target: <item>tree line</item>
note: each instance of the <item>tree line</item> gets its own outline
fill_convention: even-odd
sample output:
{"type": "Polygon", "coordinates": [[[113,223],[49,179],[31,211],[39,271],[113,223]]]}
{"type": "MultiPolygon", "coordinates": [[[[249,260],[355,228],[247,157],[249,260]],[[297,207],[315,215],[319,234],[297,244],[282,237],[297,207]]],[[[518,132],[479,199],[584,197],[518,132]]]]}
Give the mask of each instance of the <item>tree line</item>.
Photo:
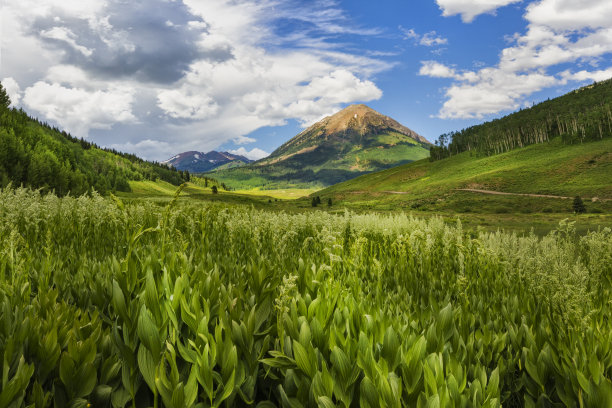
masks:
{"type": "Polygon", "coordinates": [[[145,161],[132,154],[122,153],[112,149],[104,149],[91,142],[76,138],[67,133],[31,117],[21,109],[10,108],[11,100],[0,83],[0,188],[10,183],[15,186],[23,185],[46,192],[53,191],[61,197],[68,194],[79,195],[95,190],[101,194],[114,191],[131,192],[129,180],[161,180],[177,185],[190,180],[190,172],[182,171],[154,162],[145,161]]]}
{"type": "Polygon", "coordinates": [[[612,79],[578,89],[560,97],[542,102],[528,109],[524,109],[504,117],[458,131],[442,134],[435,142],[430,151],[430,161],[438,160],[467,151],[474,151],[489,155],[502,153],[517,148],[533,144],[546,142],[558,136],[563,142],[569,144],[598,140],[612,135],[612,79]]]}

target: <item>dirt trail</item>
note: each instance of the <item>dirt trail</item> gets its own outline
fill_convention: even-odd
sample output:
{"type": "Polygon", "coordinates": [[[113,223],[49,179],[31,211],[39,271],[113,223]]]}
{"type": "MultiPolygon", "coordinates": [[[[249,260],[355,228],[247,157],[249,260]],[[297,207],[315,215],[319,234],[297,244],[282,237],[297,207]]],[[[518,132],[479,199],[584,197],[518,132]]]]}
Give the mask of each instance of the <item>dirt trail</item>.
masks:
{"type": "MultiPolygon", "coordinates": [[[[503,192],[487,190],[463,188],[464,189],[455,189],[458,191],[464,191],[480,193],[484,194],[501,195],[519,196],[536,197],[550,198],[559,199],[573,199],[573,197],[562,196],[541,194],[516,193],[503,192]]],[[[599,199],[598,197],[597,201],[609,201],[612,199],[599,199]]],[[[592,198],[584,198],[590,201],[592,198]]]]}

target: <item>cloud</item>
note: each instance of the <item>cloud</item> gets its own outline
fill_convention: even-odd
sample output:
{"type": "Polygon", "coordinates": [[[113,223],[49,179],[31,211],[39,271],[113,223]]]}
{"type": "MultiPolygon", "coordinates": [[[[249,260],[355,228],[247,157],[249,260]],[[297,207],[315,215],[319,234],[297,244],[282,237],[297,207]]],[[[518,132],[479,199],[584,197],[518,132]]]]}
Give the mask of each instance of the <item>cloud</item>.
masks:
{"type": "Polygon", "coordinates": [[[496,69],[488,68],[472,74],[476,75],[470,83],[466,81],[454,84],[446,90],[446,99],[439,113],[439,118],[448,119],[483,118],[484,116],[507,110],[520,108],[524,97],[548,87],[559,84],[559,80],[552,76],[540,73],[519,74],[496,69]]]}
{"type": "Polygon", "coordinates": [[[437,78],[457,78],[457,74],[454,69],[442,64],[435,61],[425,61],[421,62],[422,65],[418,74],[422,76],[427,76],[437,78]]]}
{"type": "Polygon", "coordinates": [[[597,81],[597,82],[605,80],[612,78],[612,67],[604,70],[593,71],[589,72],[590,71],[583,70],[573,73],[566,71],[561,74],[565,80],[580,81],[597,81]]]}
{"type": "Polygon", "coordinates": [[[132,113],[133,90],[125,88],[120,88],[92,91],[80,88],[70,88],[57,84],[50,84],[46,82],[40,81],[25,90],[23,102],[27,107],[39,112],[46,118],[54,121],[77,137],[87,137],[89,129],[110,129],[115,123],[128,123],[137,120],[132,113]]]}
{"type": "Polygon", "coordinates": [[[511,4],[520,2],[523,0],[436,0],[439,7],[443,12],[443,16],[447,17],[460,14],[463,22],[468,23],[472,22],[478,15],[488,13],[494,13],[499,8],[511,4]]]}
{"type": "Polygon", "coordinates": [[[406,29],[401,26],[398,27],[403,34],[403,38],[406,40],[412,40],[416,44],[428,47],[443,45],[448,43],[447,39],[443,37],[438,35],[436,31],[431,31],[422,35],[417,33],[414,29],[406,29]]]}
{"type": "Polygon", "coordinates": [[[59,44],[64,43],[70,47],[84,55],[85,57],[89,57],[93,54],[92,50],[88,48],[78,44],[76,41],[76,35],[69,29],[65,27],[53,27],[53,28],[46,30],[41,31],[40,34],[41,37],[46,39],[59,41],[59,44]]]}
{"type": "MultiPolygon", "coordinates": [[[[207,121],[207,128],[222,140],[237,140],[259,127],[282,125],[289,119],[295,119],[306,125],[341,108],[342,104],[379,99],[383,92],[367,77],[392,66],[373,58],[350,54],[332,49],[288,48],[279,47],[279,42],[284,40],[271,31],[269,22],[270,14],[265,4],[244,2],[221,6],[214,2],[188,2],[194,13],[209,17],[211,22],[205,40],[217,44],[225,43],[232,44],[233,58],[217,62],[202,60],[194,62],[176,88],[171,91],[161,91],[158,97],[160,101],[170,92],[176,93],[176,99],[189,99],[191,95],[205,95],[218,106],[216,114],[207,121]],[[229,135],[223,122],[231,118],[239,117],[229,135]],[[226,14],[233,18],[225,24],[219,25],[226,14]],[[255,25],[251,31],[244,29],[244,24],[255,25]]],[[[172,115],[173,111],[160,102],[166,114],[172,115]]],[[[337,31],[337,27],[322,25],[326,29],[337,31]]],[[[276,18],[285,12],[280,11],[275,14],[276,18]]]]}
{"type": "Polygon", "coordinates": [[[28,29],[31,35],[62,51],[61,63],[74,65],[103,76],[114,78],[130,76],[149,81],[164,83],[171,83],[181,78],[190,63],[198,58],[228,58],[232,56],[229,50],[201,49],[198,43],[205,27],[192,24],[203,21],[199,17],[192,15],[182,2],[170,2],[162,0],[138,0],[122,2],[112,0],[102,1],[88,13],[80,14],[71,9],[59,7],[59,1],[51,0],[52,7],[34,19],[28,29]]]}
{"type": "Polygon", "coordinates": [[[3,51],[10,59],[7,65],[3,60],[3,75],[15,78],[24,90],[23,105],[41,115],[41,119],[54,122],[79,136],[93,134],[99,144],[119,146],[149,158],[162,159],[171,151],[209,150],[231,141],[239,143],[251,142],[247,135],[260,127],[282,125],[292,118],[305,124],[338,110],[345,104],[371,101],[383,95],[372,78],[395,65],[365,51],[351,52],[344,36],[379,36],[378,28],[355,26],[335,0],[318,0],[305,4],[297,0],[244,0],[239,2],[224,0],[136,0],[127,2],[115,0],[22,0],[4,5],[3,16],[8,28],[3,51]],[[112,128],[112,133],[98,131],[112,128]]]}
{"type": "Polygon", "coordinates": [[[174,118],[189,119],[206,119],[216,114],[219,109],[219,105],[209,96],[204,94],[198,93],[194,89],[187,87],[177,90],[167,90],[161,91],[158,95],[158,106],[170,116],[174,118]]]}
{"type": "Polygon", "coordinates": [[[240,136],[232,140],[234,144],[238,145],[247,144],[253,143],[256,142],[256,139],[250,137],[244,136],[240,136]]]}
{"type": "Polygon", "coordinates": [[[19,85],[14,78],[10,77],[2,79],[1,83],[9,97],[11,101],[11,106],[16,107],[20,102],[22,93],[19,85]]]}
{"type": "Polygon", "coordinates": [[[528,5],[524,17],[527,22],[526,33],[508,37],[509,46],[501,51],[497,66],[481,67],[476,70],[458,70],[434,61],[423,61],[419,75],[440,78],[448,78],[454,81],[445,91],[445,100],[438,116],[445,119],[464,118],[479,118],[524,105],[528,96],[549,87],[565,84],[570,81],[602,80],[612,76],[612,67],[593,71],[584,69],[577,72],[563,68],[563,64],[598,66],[602,57],[612,52],[612,4],[606,0],[588,0],[577,2],[566,0],[539,0],[528,5]]]}
{"type": "Polygon", "coordinates": [[[589,29],[610,28],[612,24],[612,2],[605,0],[541,0],[528,5],[525,17],[531,24],[548,27],[558,31],[573,31],[587,28],[589,29]]]}
{"type": "Polygon", "coordinates": [[[137,154],[141,157],[146,158],[157,157],[160,151],[168,152],[171,148],[171,144],[165,141],[147,139],[134,143],[130,142],[124,143],[118,143],[110,144],[109,147],[119,151],[137,154]]]}
{"type": "Polygon", "coordinates": [[[376,99],[381,97],[382,93],[373,82],[365,80],[361,80],[352,73],[345,69],[337,69],[327,75],[316,77],[307,85],[300,90],[300,99],[315,99],[323,97],[328,98],[333,103],[339,103],[353,100],[376,99]]]}
{"type": "Polygon", "coordinates": [[[243,147],[234,150],[230,150],[229,153],[237,155],[243,156],[251,160],[259,160],[266,157],[270,154],[261,149],[257,148],[253,148],[253,149],[249,151],[243,147]]]}

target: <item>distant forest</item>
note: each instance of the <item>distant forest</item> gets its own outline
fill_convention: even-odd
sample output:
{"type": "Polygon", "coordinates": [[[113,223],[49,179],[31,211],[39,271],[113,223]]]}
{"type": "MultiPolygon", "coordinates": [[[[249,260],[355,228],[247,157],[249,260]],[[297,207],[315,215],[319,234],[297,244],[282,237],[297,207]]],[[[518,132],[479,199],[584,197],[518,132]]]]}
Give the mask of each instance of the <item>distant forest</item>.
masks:
{"type": "Polygon", "coordinates": [[[508,116],[458,131],[441,135],[430,150],[430,160],[438,160],[467,151],[475,151],[489,155],[502,153],[516,148],[547,141],[560,136],[564,142],[569,144],[603,139],[612,135],[612,79],[581,88],[557,98],[545,101],[527,109],[523,109],[508,116]]]}
{"type": "Polygon", "coordinates": [[[28,116],[24,111],[10,108],[10,99],[0,83],[0,187],[6,187],[10,182],[14,186],[24,185],[44,192],[53,191],[58,195],[81,195],[94,190],[101,194],[114,191],[130,191],[129,180],[162,180],[177,185],[189,180],[190,174],[158,163],[145,161],[132,154],[121,153],[115,150],[101,148],[90,142],[77,138],[28,116]]]}

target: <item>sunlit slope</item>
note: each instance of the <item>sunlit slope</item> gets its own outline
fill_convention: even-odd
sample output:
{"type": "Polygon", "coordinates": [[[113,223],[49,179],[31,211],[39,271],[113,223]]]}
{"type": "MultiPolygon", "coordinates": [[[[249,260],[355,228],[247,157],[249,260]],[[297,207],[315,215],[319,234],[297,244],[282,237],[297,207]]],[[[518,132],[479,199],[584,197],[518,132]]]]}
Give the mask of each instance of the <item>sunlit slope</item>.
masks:
{"type": "MultiPolygon", "coordinates": [[[[612,198],[612,139],[608,138],[601,141],[570,145],[564,144],[558,139],[544,144],[534,145],[493,156],[478,156],[466,152],[450,158],[432,162],[425,160],[366,175],[325,189],[317,194],[324,196],[331,196],[347,204],[378,205],[396,203],[431,209],[444,209],[457,205],[464,206],[466,201],[483,199],[483,193],[461,191],[457,189],[469,189],[526,194],[537,194],[573,197],[579,195],[586,199],[604,200],[612,198]]],[[[486,199],[519,203],[524,197],[502,196],[490,196],[486,199]]]]}

